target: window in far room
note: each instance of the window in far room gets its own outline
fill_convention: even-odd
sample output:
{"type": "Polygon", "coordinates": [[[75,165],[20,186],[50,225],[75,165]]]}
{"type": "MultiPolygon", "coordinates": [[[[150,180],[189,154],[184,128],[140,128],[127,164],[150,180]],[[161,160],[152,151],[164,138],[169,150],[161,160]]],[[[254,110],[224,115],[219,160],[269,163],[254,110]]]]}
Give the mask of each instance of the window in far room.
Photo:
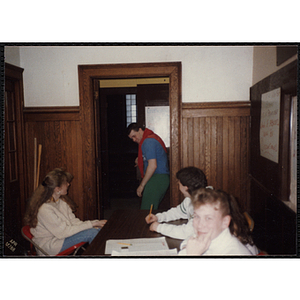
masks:
{"type": "Polygon", "coordinates": [[[126,114],[127,126],[132,123],[135,123],[137,120],[137,111],[136,98],[136,94],[126,94],[126,114]]]}

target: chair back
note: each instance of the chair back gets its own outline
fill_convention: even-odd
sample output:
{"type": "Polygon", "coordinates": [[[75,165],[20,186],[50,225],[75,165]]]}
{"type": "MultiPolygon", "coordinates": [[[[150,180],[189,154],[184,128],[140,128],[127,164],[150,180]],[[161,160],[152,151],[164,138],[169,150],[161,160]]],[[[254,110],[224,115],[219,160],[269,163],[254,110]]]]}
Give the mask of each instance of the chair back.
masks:
{"type": "Polygon", "coordinates": [[[21,231],[22,235],[26,240],[30,242],[31,247],[31,251],[33,255],[36,255],[35,251],[33,251],[33,245],[35,249],[37,249],[43,253],[44,255],[48,256],[50,255],[46,252],[40,247],[32,240],[33,236],[30,231],[30,226],[28,225],[26,225],[22,227],[21,231]]]}
{"type": "Polygon", "coordinates": [[[30,226],[28,225],[24,225],[26,226],[23,226],[21,231],[23,236],[24,237],[31,242],[31,241],[33,237],[33,236],[30,231],[30,226]]]}
{"type": "MultiPolygon", "coordinates": [[[[48,256],[50,255],[46,252],[40,247],[32,240],[33,236],[30,231],[30,226],[28,225],[26,225],[22,227],[21,232],[23,237],[30,242],[31,248],[31,252],[33,253],[33,246],[44,254],[44,255],[48,256]]],[[[85,249],[83,246],[87,243],[85,242],[80,242],[57,254],[56,256],[66,256],[71,255],[75,256],[77,253],[81,248],[85,250],[85,249]]],[[[36,255],[36,253],[35,253],[32,255],[36,255]]]]}
{"type": "Polygon", "coordinates": [[[246,212],[244,212],[244,215],[247,221],[249,226],[250,232],[252,232],[254,228],[254,221],[250,215],[246,212]]]}

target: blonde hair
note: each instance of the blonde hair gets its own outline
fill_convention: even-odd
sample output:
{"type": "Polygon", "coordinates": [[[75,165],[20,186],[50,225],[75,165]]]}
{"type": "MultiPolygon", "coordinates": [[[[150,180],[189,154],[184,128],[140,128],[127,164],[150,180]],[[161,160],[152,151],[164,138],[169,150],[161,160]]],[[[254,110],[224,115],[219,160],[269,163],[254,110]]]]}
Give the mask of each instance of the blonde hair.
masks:
{"type": "Polygon", "coordinates": [[[195,210],[202,205],[207,204],[215,205],[215,209],[220,211],[223,217],[227,215],[231,216],[231,220],[229,225],[229,229],[232,235],[234,235],[244,244],[248,244],[253,245],[253,242],[247,220],[244,215],[241,211],[238,203],[234,197],[221,190],[215,190],[208,188],[202,188],[195,191],[192,195],[192,202],[195,210]]]}
{"type": "MultiPolygon", "coordinates": [[[[74,176],[60,168],[57,168],[52,171],[48,173],[42,182],[34,192],[29,200],[25,214],[24,219],[24,224],[34,228],[37,224],[37,216],[39,208],[45,203],[53,200],[52,196],[56,187],[61,187],[65,183],[70,183],[74,176]]],[[[65,195],[60,197],[64,201],[70,206],[73,211],[77,210],[75,202],[65,195]]]]}

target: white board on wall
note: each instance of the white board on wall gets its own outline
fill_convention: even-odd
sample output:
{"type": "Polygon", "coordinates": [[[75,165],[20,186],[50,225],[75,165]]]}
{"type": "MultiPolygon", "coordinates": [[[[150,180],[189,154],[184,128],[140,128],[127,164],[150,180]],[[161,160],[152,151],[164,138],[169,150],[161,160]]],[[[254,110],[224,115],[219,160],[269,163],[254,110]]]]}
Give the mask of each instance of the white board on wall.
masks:
{"type": "Polygon", "coordinates": [[[279,152],[279,139],[280,117],[280,104],[281,88],[278,88],[269,92],[262,94],[261,99],[261,109],[260,132],[260,155],[278,164],[279,152]]]}
{"type": "Polygon", "coordinates": [[[170,111],[169,106],[146,106],[145,109],[145,124],[147,128],[152,130],[153,131],[158,135],[159,135],[164,142],[167,148],[170,147],[170,111]]]}

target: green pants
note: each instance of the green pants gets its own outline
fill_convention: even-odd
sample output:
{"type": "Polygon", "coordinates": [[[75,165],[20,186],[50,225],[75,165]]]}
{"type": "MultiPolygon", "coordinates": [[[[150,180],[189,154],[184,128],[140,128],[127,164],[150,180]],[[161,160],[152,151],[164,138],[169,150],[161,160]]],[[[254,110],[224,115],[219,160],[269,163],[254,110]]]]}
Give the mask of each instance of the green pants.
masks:
{"type": "Polygon", "coordinates": [[[157,209],[165,194],[169,186],[170,182],[170,176],[167,174],[154,174],[150,179],[145,186],[143,193],[141,207],[141,209],[145,209],[149,210],[151,206],[152,203],[153,205],[153,209],[157,209]]]}

